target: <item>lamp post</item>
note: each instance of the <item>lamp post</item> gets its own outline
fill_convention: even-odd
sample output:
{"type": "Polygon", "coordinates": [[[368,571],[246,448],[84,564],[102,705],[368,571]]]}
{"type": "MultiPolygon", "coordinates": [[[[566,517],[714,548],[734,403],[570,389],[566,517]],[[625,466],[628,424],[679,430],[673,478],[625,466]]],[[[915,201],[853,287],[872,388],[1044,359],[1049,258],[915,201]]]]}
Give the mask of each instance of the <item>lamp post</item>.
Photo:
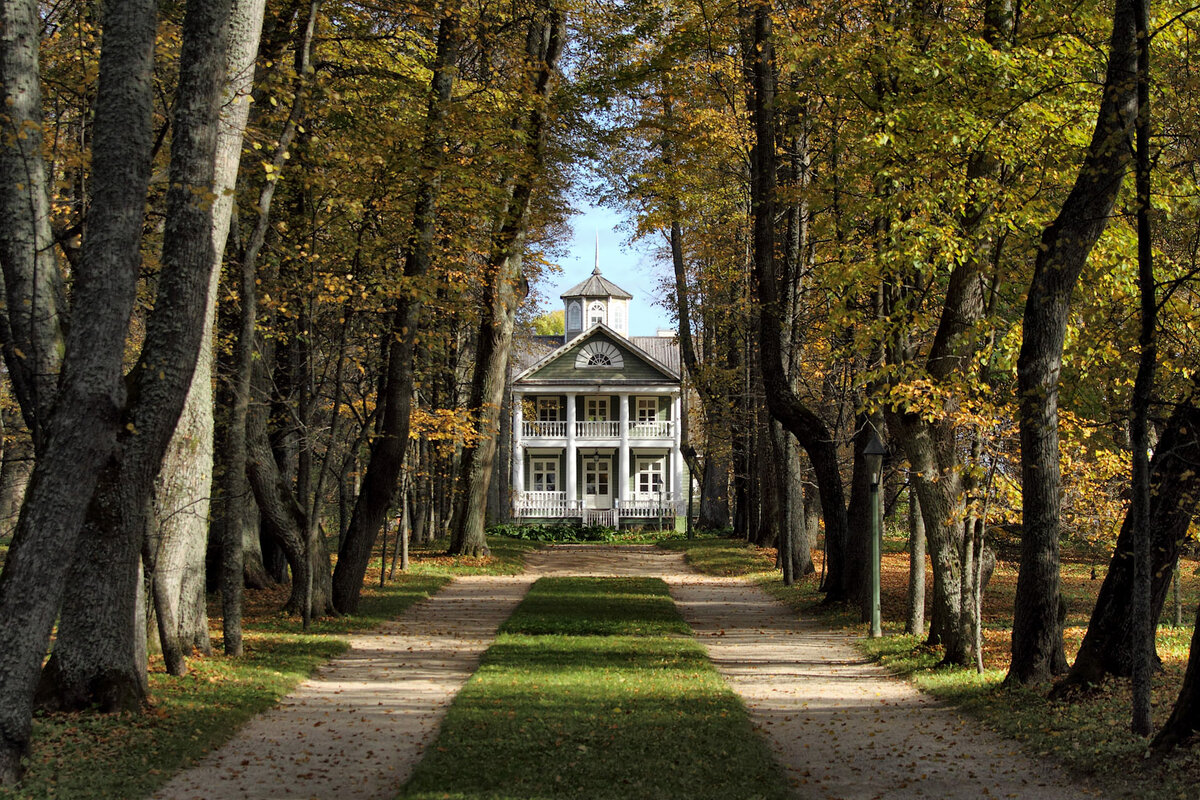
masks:
{"type": "Polygon", "coordinates": [[[881,638],[880,584],[880,568],[881,550],[879,493],[883,461],[888,451],[874,430],[870,440],[863,451],[870,477],[870,509],[871,529],[870,566],[871,585],[870,638],[881,638]]]}

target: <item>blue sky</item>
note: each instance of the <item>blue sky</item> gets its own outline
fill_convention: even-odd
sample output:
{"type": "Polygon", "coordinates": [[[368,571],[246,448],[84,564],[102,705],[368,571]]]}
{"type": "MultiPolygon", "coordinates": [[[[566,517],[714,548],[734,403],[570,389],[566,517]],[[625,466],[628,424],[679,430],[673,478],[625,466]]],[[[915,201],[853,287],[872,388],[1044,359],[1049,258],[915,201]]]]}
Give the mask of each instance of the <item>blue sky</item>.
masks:
{"type": "Polygon", "coordinates": [[[658,263],[651,253],[649,244],[641,241],[633,248],[624,245],[627,235],[618,230],[624,219],[615,212],[579,201],[580,213],[571,220],[572,238],[560,263],[562,274],[548,275],[546,281],[538,287],[544,297],[544,311],[562,309],[561,293],[586,279],[595,265],[596,236],[599,232],[599,263],[601,274],[634,296],[630,304],[630,335],[654,335],[659,328],[675,328],[665,310],[655,303],[662,292],[658,287],[665,274],[666,265],[658,263]]]}

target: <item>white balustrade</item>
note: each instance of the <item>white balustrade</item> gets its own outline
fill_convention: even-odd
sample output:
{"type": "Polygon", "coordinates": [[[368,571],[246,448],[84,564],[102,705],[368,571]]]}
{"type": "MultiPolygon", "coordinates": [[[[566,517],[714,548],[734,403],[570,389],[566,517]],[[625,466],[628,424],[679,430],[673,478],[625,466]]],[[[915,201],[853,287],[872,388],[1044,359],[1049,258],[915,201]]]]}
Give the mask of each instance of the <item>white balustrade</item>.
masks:
{"type": "Polygon", "coordinates": [[[619,421],[601,421],[593,420],[576,422],[576,436],[580,438],[593,439],[616,438],[619,436],[619,421]]]}
{"type": "Polygon", "coordinates": [[[657,420],[655,421],[640,421],[630,423],[629,438],[634,439],[673,439],[673,420],[657,420]]]}
{"type": "Polygon", "coordinates": [[[586,526],[601,525],[609,527],[616,527],[618,523],[617,511],[614,509],[585,509],[583,512],[583,524],[586,526]]]}
{"type": "MultiPolygon", "coordinates": [[[[670,420],[628,422],[628,434],[630,439],[641,440],[671,440],[674,435],[674,422],[670,420]]],[[[616,421],[581,421],[575,423],[576,438],[585,439],[614,439],[620,436],[620,423],[616,421]]],[[[522,426],[522,439],[551,438],[566,438],[568,422],[560,421],[523,421],[522,426]]]]}
{"type": "Polygon", "coordinates": [[[533,491],[520,493],[516,505],[516,516],[531,518],[581,518],[585,525],[597,524],[615,527],[619,519],[652,519],[670,517],[680,513],[680,501],[678,493],[646,494],[635,495],[618,508],[606,509],[571,509],[567,501],[565,492],[533,491]]]}
{"type": "Polygon", "coordinates": [[[653,518],[674,516],[679,504],[677,494],[664,492],[660,495],[656,493],[652,494],[636,494],[620,508],[620,516],[626,518],[653,518]]]}
{"type": "Polygon", "coordinates": [[[517,516],[522,517],[561,517],[568,516],[570,512],[566,498],[566,492],[542,491],[521,492],[516,504],[517,516]]]}
{"type": "Polygon", "coordinates": [[[522,428],[522,438],[565,438],[567,422],[557,421],[524,421],[522,428]]]}

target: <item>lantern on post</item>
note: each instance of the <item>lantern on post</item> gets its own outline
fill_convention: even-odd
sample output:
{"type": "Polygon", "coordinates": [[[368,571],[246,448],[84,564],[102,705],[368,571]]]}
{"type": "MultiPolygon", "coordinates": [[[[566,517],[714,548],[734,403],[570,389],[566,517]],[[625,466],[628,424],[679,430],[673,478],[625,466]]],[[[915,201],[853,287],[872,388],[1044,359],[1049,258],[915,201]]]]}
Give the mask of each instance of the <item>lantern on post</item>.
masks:
{"type": "Polygon", "coordinates": [[[870,638],[881,638],[881,615],[880,602],[881,580],[881,528],[879,495],[884,459],[889,453],[876,432],[872,431],[871,438],[863,451],[870,478],[870,516],[871,522],[870,563],[871,593],[870,604],[870,638]]]}

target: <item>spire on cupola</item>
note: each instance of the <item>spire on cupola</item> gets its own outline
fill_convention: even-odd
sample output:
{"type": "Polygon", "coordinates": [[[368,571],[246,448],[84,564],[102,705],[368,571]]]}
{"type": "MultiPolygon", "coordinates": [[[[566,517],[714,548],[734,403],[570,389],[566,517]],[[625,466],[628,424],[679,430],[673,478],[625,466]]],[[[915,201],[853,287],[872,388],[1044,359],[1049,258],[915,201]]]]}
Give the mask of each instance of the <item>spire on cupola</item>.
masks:
{"type": "Polygon", "coordinates": [[[565,303],[565,318],[566,340],[571,340],[596,324],[601,322],[622,336],[628,336],[628,305],[631,295],[602,276],[599,264],[599,236],[597,230],[595,248],[594,267],[590,277],[561,295],[565,303]]]}

